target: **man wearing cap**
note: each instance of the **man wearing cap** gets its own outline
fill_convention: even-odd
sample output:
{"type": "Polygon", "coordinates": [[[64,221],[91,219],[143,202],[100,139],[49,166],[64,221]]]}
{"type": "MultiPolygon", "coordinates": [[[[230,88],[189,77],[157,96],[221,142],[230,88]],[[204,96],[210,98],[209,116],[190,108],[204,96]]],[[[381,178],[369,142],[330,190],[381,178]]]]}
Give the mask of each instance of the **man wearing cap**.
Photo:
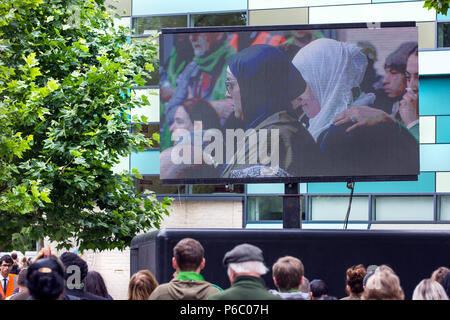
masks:
{"type": "Polygon", "coordinates": [[[261,249],[253,245],[244,243],[237,246],[230,251],[226,253],[223,260],[223,264],[227,267],[227,272],[231,285],[231,287],[223,291],[208,298],[208,300],[284,300],[280,297],[272,294],[267,291],[264,280],[260,277],[268,271],[265,265],[261,249]]]}

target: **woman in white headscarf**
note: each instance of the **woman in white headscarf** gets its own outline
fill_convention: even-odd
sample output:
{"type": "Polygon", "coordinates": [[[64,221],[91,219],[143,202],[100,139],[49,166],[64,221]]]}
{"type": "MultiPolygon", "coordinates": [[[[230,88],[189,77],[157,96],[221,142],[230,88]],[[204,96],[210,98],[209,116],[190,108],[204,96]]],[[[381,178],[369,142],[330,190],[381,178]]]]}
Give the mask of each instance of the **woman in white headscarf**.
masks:
{"type": "Polygon", "coordinates": [[[301,73],[307,84],[306,90],[299,98],[300,104],[309,119],[309,131],[318,145],[325,160],[323,175],[328,176],[362,176],[385,175],[403,175],[418,171],[418,147],[414,138],[407,132],[393,122],[382,122],[372,126],[364,126],[350,132],[346,132],[351,123],[345,126],[337,126],[332,123],[336,116],[353,105],[367,105],[373,103],[375,95],[362,93],[359,87],[365,73],[368,60],[357,45],[341,42],[331,39],[321,38],[310,43],[299,51],[292,61],[294,65],[301,73]],[[355,97],[354,92],[359,92],[355,97]]]}

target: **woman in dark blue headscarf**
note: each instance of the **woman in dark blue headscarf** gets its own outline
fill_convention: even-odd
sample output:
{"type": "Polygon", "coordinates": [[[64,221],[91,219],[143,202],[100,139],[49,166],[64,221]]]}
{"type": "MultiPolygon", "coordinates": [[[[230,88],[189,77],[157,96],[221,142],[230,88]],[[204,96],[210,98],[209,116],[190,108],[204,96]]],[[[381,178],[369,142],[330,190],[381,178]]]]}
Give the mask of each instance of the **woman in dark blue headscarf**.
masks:
{"type": "MultiPolygon", "coordinates": [[[[297,119],[294,113],[291,102],[305,90],[306,85],[301,75],[284,53],[275,47],[267,45],[255,45],[241,51],[228,60],[228,68],[226,84],[227,92],[227,97],[232,99],[234,106],[234,116],[236,120],[234,126],[246,130],[246,146],[245,152],[234,152],[233,156],[223,168],[221,176],[226,178],[267,177],[293,176],[297,177],[311,175],[314,161],[317,161],[317,147],[309,133],[297,119]],[[273,141],[267,139],[268,150],[279,151],[279,162],[274,164],[250,163],[259,151],[257,146],[248,143],[251,139],[247,133],[248,129],[254,129],[257,133],[262,129],[272,130],[277,129],[279,133],[279,141],[273,141]]],[[[259,148],[261,148],[261,140],[258,140],[259,148]]]]}

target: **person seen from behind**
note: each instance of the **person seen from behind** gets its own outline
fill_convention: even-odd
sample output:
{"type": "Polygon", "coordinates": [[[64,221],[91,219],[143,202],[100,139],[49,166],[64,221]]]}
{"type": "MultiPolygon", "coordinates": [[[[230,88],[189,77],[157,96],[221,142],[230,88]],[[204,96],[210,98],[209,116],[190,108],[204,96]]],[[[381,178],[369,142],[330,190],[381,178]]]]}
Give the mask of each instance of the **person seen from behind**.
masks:
{"type": "Polygon", "coordinates": [[[204,257],[204,248],[197,240],[190,238],[184,238],[177,243],[173,250],[172,266],[176,271],[176,276],[170,282],[159,285],[152,293],[149,299],[152,300],[204,300],[216,293],[221,292],[218,287],[206,281],[200,273],[204,269],[206,261],[204,257]]]}
{"type": "Polygon", "coordinates": [[[62,298],[65,286],[64,281],[64,269],[57,259],[51,258],[42,258],[35,262],[28,268],[27,275],[27,286],[31,296],[26,300],[62,300],[62,298]]]}
{"type": "Polygon", "coordinates": [[[109,294],[104,280],[100,273],[96,271],[89,271],[86,276],[84,280],[84,291],[98,296],[103,297],[109,300],[113,300],[113,299],[109,294]]]}
{"type": "Polygon", "coordinates": [[[225,254],[223,261],[224,266],[227,267],[227,272],[231,287],[208,298],[208,300],[283,300],[279,296],[269,293],[267,289],[264,280],[260,277],[265,274],[268,270],[264,263],[263,254],[261,249],[251,244],[244,243],[236,246],[225,254]]]}
{"type": "Polygon", "coordinates": [[[304,276],[304,267],[302,261],[292,256],[286,256],[278,259],[272,268],[273,281],[278,290],[269,290],[269,292],[288,300],[310,300],[309,294],[300,291],[300,288],[303,284],[305,279],[304,276]]]}
{"type": "Polygon", "coordinates": [[[405,300],[404,292],[400,284],[400,279],[391,268],[385,265],[380,265],[375,271],[367,280],[364,291],[361,297],[362,300],[405,300]]]}
{"type": "Polygon", "coordinates": [[[449,299],[442,285],[435,281],[431,279],[423,279],[415,288],[413,293],[412,300],[449,300],[449,299]]]}
{"type": "Polygon", "coordinates": [[[362,264],[350,267],[346,272],[346,290],[350,295],[341,299],[342,300],[360,300],[362,294],[364,290],[363,281],[366,274],[366,270],[362,264]]]}
{"type": "Polygon", "coordinates": [[[133,274],[129,282],[128,291],[128,300],[148,300],[155,288],[159,285],[157,281],[151,272],[147,270],[141,270],[133,274]]]}

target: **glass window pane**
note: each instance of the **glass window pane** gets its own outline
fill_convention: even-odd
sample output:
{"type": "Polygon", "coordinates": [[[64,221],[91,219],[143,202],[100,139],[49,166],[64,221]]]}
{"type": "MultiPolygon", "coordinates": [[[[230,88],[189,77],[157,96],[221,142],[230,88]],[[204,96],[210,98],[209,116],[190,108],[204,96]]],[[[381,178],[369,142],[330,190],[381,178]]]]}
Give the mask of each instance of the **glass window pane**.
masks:
{"type": "MultiPolygon", "coordinates": [[[[153,64],[154,70],[149,72],[149,77],[145,76],[142,78],[144,78],[146,82],[145,86],[158,86],[159,84],[159,77],[160,79],[159,72],[159,60],[155,60],[155,61],[148,60],[147,62],[151,62],[153,64]]],[[[134,37],[136,38],[132,38],[132,43],[134,42],[141,41],[145,41],[150,38],[148,37],[134,37]]],[[[159,53],[155,55],[156,59],[159,59],[159,53]]]]}
{"type": "Polygon", "coordinates": [[[242,25],[246,25],[246,12],[239,12],[237,13],[211,14],[197,14],[191,15],[190,22],[190,26],[193,27],[220,26],[229,26],[242,25]]]}
{"type": "Polygon", "coordinates": [[[273,220],[282,220],[283,206],[283,199],[280,195],[280,197],[248,197],[247,206],[247,221],[273,220]]]}
{"type": "Polygon", "coordinates": [[[141,17],[137,17],[133,18],[132,23],[133,35],[149,34],[153,34],[157,31],[159,31],[163,28],[187,27],[187,15],[176,15],[174,16],[163,16],[141,17]]]}
{"type": "Polygon", "coordinates": [[[141,130],[139,130],[137,126],[133,124],[132,129],[133,133],[139,133],[143,134],[146,138],[152,141],[153,143],[152,147],[147,149],[157,149],[159,148],[159,144],[155,139],[154,141],[153,136],[154,132],[159,134],[160,126],[159,124],[141,124],[141,130]]]}
{"type": "MultiPolygon", "coordinates": [[[[247,198],[247,220],[250,221],[277,220],[283,220],[283,196],[251,196],[247,198]]],[[[305,218],[305,198],[301,196],[300,199],[301,203],[302,219],[303,221],[305,218]]]]}
{"type": "Polygon", "coordinates": [[[440,220],[450,220],[450,196],[440,196],[440,220]]]}
{"type": "Polygon", "coordinates": [[[135,179],[135,184],[137,189],[140,194],[145,190],[149,190],[154,192],[157,194],[184,194],[186,189],[184,185],[167,185],[162,183],[158,176],[143,176],[143,179],[135,179]]]}
{"type": "MultiPolygon", "coordinates": [[[[349,196],[315,196],[310,198],[311,200],[310,204],[311,220],[337,220],[344,221],[347,213],[349,201],[349,196]]],[[[351,208],[349,217],[349,221],[356,220],[368,220],[368,196],[353,196],[351,208]]]]}
{"type": "Polygon", "coordinates": [[[201,185],[191,185],[189,186],[192,194],[221,194],[225,193],[227,194],[231,193],[232,194],[236,194],[236,193],[240,194],[244,193],[245,188],[243,184],[225,185],[205,185],[199,184],[201,185]]]}
{"type": "Polygon", "coordinates": [[[375,198],[373,208],[375,220],[393,221],[397,220],[400,221],[405,220],[403,221],[434,220],[434,202],[432,196],[427,196],[409,197],[405,196],[401,197],[380,196],[375,198]]]}
{"type": "Polygon", "coordinates": [[[450,47],[450,22],[446,22],[442,23],[438,23],[437,34],[438,32],[437,39],[437,47],[450,47]]]}

